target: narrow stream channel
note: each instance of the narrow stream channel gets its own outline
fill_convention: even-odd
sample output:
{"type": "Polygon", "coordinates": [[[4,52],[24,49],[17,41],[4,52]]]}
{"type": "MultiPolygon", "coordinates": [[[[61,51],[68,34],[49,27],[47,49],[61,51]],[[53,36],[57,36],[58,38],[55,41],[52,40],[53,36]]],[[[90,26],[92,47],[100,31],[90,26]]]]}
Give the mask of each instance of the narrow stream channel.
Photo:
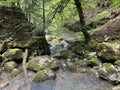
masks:
{"type": "MultiPolygon", "coordinates": [[[[31,86],[31,90],[111,90],[109,89],[113,86],[111,84],[106,81],[102,80],[99,78],[91,75],[87,73],[79,72],[70,72],[64,71],[60,69],[56,72],[56,79],[54,80],[48,80],[38,83],[34,83],[32,82],[32,78],[34,73],[30,71],[29,70],[28,75],[30,82],[31,86]]],[[[27,90],[25,82],[25,78],[23,73],[19,74],[18,76],[13,78],[9,77],[9,75],[5,73],[4,73],[0,76],[0,80],[3,80],[4,78],[10,82],[9,85],[2,89],[2,87],[0,90],[27,90]]],[[[51,52],[54,53],[53,51],[51,52]]],[[[53,48],[51,49],[53,50],[53,48]]]]}
{"type": "MultiPolygon", "coordinates": [[[[100,79],[97,77],[90,75],[87,73],[82,73],[78,72],[76,73],[68,72],[64,72],[60,70],[57,72],[57,76],[55,80],[47,80],[43,82],[37,83],[30,82],[31,86],[31,90],[111,90],[109,89],[113,86],[111,84],[105,81],[100,79]]],[[[22,73],[16,77],[12,79],[8,79],[10,80],[10,84],[5,88],[4,89],[0,89],[1,90],[27,90],[26,85],[24,80],[25,80],[23,75],[22,73]],[[15,89],[16,88],[18,89],[15,89]]]]}

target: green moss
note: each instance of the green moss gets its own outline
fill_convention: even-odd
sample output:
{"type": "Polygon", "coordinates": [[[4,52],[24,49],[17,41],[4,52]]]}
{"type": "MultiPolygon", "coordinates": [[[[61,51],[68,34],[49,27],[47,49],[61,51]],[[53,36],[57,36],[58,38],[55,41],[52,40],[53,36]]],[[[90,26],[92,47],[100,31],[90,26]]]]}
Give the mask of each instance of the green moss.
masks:
{"type": "Polygon", "coordinates": [[[60,57],[65,58],[71,58],[72,56],[72,52],[68,50],[64,50],[60,52],[60,57]]]}
{"type": "Polygon", "coordinates": [[[58,63],[57,59],[54,58],[46,55],[44,56],[37,56],[30,59],[27,65],[27,68],[30,70],[39,71],[44,69],[47,68],[55,69],[58,68],[58,63]]]}
{"type": "Polygon", "coordinates": [[[90,41],[87,45],[87,49],[90,51],[96,51],[97,45],[98,47],[99,42],[95,41],[90,41]]]}
{"type": "Polygon", "coordinates": [[[120,66],[120,60],[116,60],[114,63],[115,65],[120,66]]]}
{"type": "Polygon", "coordinates": [[[105,63],[101,66],[104,67],[105,67],[107,72],[114,73],[116,73],[116,70],[112,67],[115,67],[111,64],[109,63],[105,63]]]}
{"type": "Polygon", "coordinates": [[[96,50],[97,52],[97,56],[98,56],[106,60],[116,60],[120,59],[120,53],[119,48],[118,50],[119,44],[117,43],[112,43],[106,42],[108,43],[103,43],[99,44],[96,50]]]}
{"type": "Polygon", "coordinates": [[[67,62],[67,64],[69,68],[71,71],[75,71],[76,69],[76,65],[75,64],[71,62],[67,62]]]}
{"type": "Polygon", "coordinates": [[[97,75],[97,71],[95,69],[91,68],[90,67],[87,71],[88,73],[93,75],[97,75]]]}
{"type": "Polygon", "coordinates": [[[84,57],[87,57],[85,58],[89,57],[90,52],[86,50],[85,53],[84,57]]]}
{"type": "Polygon", "coordinates": [[[88,64],[88,60],[82,60],[74,62],[75,65],[82,66],[87,66],[88,64]]]}
{"type": "Polygon", "coordinates": [[[38,61],[36,61],[30,60],[28,63],[27,69],[28,68],[30,70],[38,71],[42,70],[38,65],[38,61]]]}
{"type": "Polygon", "coordinates": [[[39,71],[34,75],[33,80],[34,82],[38,82],[42,81],[56,77],[55,76],[55,74],[51,69],[47,68],[41,71],[39,71]]]}
{"type": "Polygon", "coordinates": [[[97,21],[98,21],[108,17],[110,17],[111,13],[108,11],[104,11],[102,12],[98,14],[97,13],[96,20],[97,21]]]}
{"type": "Polygon", "coordinates": [[[98,57],[92,57],[89,61],[89,65],[93,66],[97,66],[101,63],[100,62],[97,58],[98,57]]]}
{"type": "Polygon", "coordinates": [[[16,49],[10,49],[4,53],[3,52],[2,56],[5,60],[6,57],[8,60],[8,57],[10,61],[11,60],[22,59],[22,51],[20,49],[14,48],[16,49]]]}
{"type": "Polygon", "coordinates": [[[16,68],[15,67],[11,73],[12,76],[14,77],[18,75],[21,71],[18,69],[16,68]]]}
{"type": "Polygon", "coordinates": [[[6,62],[4,65],[6,71],[10,72],[18,65],[13,61],[9,61],[11,62],[6,62]]]}
{"type": "Polygon", "coordinates": [[[99,74],[99,76],[105,79],[107,79],[107,76],[117,73],[117,69],[110,63],[104,63],[100,69],[98,70],[99,74]]]}
{"type": "Polygon", "coordinates": [[[45,73],[43,72],[45,71],[38,71],[33,78],[33,82],[38,82],[43,81],[47,79],[48,79],[48,75],[45,73]]]}

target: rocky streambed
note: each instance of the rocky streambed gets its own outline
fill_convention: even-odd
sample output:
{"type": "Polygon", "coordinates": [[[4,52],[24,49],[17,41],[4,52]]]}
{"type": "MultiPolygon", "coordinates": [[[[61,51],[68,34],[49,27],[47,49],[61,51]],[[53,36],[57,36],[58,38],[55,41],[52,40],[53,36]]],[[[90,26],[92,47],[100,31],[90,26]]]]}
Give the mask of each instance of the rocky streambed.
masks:
{"type": "MultiPolygon", "coordinates": [[[[81,49],[81,51],[80,52],[75,50],[75,47],[73,50],[65,49],[68,47],[64,47],[64,44],[59,46],[63,49],[58,48],[58,51],[51,56],[46,55],[38,56],[33,56],[29,57],[27,64],[28,74],[28,82],[30,86],[31,90],[68,90],[112,90],[113,84],[119,84],[119,63],[116,63],[120,60],[111,61],[109,62],[110,59],[104,62],[100,59],[96,57],[96,55],[100,57],[106,57],[107,53],[106,55],[105,53],[107,50],[103,53],[99,54],[103,49],[96,53],[94,52],[89,53],[88,55],[84,55],[84,52],[87,53],[81,49]],[[82,57],[78,56],[83,55],[82,57]],[[84,59],[80,59],[80,58],[82,58],[84,59]]],[[[17,48],[13,48],[15,49],[10,49],[5,52],[1,55],[1,59],[3,59],[4,63],[2,63],[0,78],[0,89],[3,90],[27,90],[28,83],[27,85],[26,81],[25,74],[24,74],[21,63],[23,61],[21,60],[23,51],[17,48]],[[17,59],[20,62],[16,62],[17,59]]],[[[119,90],[119,85],[118,87],[114,87],[113,90],[119,90]]],[[[57,50],[55,45],[55,48],[52,48],[52,49],[54,53],[54,49],[57,50]]],[[[97,48],[101,47],[101,43],[97,48]]],[[[58,43],[56,47],[59,47],[58,43]]],[[[116,52],[114,56],[117,55],[116,52]]],[[[108,44],[103,44],[106,45],[108,44]]]]}
{"type": "MultiPolygon", "coordinates": [[[[60,71],[57,72],[56,77],[57,75],[56,79],[48,80],[42,82],[36,83],[32,82],[32,77],[34,74],[33,72],[29,72],[28,74],[30,83],[31,90],[108,90],[113,86],[110,83],[106,82],[105,81],[91,75],[87,73],[78,72],[80,73],[78,73],[64,72],[60,70],[60,71]]],[[[1,80],[0,84],[1,89],[0,90],[27,90],[27,87],[25,82],[25,78],[23,73],[19,74],[17,77],[11,78],[10,77],[8,74],[5,73],[1,75],[4,76],[0,78],[1,80]],[[3,81],[2,79],[4,79],[4,82],[3,81]],[[1,87],[1,85],[3,85],[2,86],[4,87],[1,87]],[[2,81],[3,83],[1,84],[2,81]]]]}

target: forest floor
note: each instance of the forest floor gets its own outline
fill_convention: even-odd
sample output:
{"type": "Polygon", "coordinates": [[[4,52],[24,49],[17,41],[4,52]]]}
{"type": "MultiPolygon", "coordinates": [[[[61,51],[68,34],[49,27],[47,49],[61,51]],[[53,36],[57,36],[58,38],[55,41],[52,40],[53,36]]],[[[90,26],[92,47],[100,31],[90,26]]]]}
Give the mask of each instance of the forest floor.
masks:
{"type": "Polygon", "coordinates": [[[92,35],[91,34],[91,39],[97,39],[98,40],[107,38],[114,39],[120,38],[120,16],[117,16],[117,17],[108,21],[108,22],[101,26],[97,28],[96,29],[92,35]]]}

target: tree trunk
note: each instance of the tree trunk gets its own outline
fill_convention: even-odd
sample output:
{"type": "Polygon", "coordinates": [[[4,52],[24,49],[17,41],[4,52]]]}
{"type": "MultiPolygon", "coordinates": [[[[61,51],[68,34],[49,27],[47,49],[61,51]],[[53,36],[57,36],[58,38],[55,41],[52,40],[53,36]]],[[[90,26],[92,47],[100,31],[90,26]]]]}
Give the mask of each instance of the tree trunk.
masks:
{"type": "Polygon", "coordinates": [[[86,30],[84,26],[85,26],[84,14],[83,11],[80,0],[74,0],[76,7],[77,10],[79,15],[80,22],[82,29],[81,30],[84,35],[86,43],[87,42],[89,42],[90,38],[89,34],[86,30]]]}
{"type": "Polygon", "coordinates": [[[43,2],[43,32],[45,29],[45,4],[44,0],[43,0],[42,4],[43,2]]]}

